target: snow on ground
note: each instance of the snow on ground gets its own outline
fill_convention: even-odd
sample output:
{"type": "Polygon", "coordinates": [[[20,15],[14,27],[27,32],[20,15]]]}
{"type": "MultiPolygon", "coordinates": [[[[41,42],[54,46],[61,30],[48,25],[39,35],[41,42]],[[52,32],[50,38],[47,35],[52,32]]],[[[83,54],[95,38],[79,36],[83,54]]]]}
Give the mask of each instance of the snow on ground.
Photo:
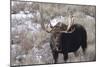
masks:
{"type": "Polygon", "coordinates": [[[20,11],[20,12],[16,14],[12,14],[11,17],[12,15],[12,19],[18,19],[16,20],[22,19],[31,18],[35,16],[31,13],[26,14],[22,11],[20,11]]]}
{"type": "Polygon", "coordinates": [[[13,21],[12,20],[12,24],[13,28],[12,26],[12,31],[16,30],[17,28],[18,32],[22,32],[21,31],[26,29],[27,30],[28,29],[34,32],[38,31],[39,29],[40,31],[41,25],[40,24],[32,22],[32,20],[33,20],[34,20],[34,19],[35,16],[36,17],[40,16],[39,12],[35,13],[31,13],[27,12],[29,14],[26,14],[22,11],[20,11],[20,12],[16,14],[12,14],[11,16],[13,21]],[[31,19],[32,17],[33,19],[32,19],[31,19]]]}

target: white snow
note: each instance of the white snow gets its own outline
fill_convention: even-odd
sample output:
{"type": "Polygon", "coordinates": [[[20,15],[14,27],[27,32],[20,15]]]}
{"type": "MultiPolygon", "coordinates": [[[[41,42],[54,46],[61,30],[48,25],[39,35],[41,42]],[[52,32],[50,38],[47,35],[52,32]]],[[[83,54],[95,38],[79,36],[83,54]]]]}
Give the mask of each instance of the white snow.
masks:
{"type": "Polygon", "coordinates": [[[28,14],[26,14],[22,11],[20,11],[20,12],[16,14],[12,14],[12,19],[21,19],[30,18],[34,17],[33,14],[28,12],[28,14]]]}
{"type": "Polygon", "coordinates": [[[30,29],[35,32],[36,32],[37,30],[38,32],[41,27],[41,25],[36,23],[32,23],[31,21],[28,21],[24,23],[26,24],[28,29],[30,29]]]}
{"type": "Polygon", "coordinates": [[[29,11],[26,11],[27,14],[26,15],[24,11],[20,11],[19,13],[16,14],[12,14],[12,20],[15,20],[11,22],[13,23],[14,27],[12,27],[12,29],[11,29],[12,31],[16,31],[17,29],[18,33],[19,33],[24,30],[26,31],[28,29],[34,32],[38,32],[40,30],[41,26],[40,24],[36,23],[33,23],[31,18],[37,17],[36,18],[40,18],[40,12],[38,11],[36,13],[31,13],[29,11]],[[17,23],[16,23],[17,22],[17,23]],[[15,25],[16,24],[16,25],[15,25]]]}
{"type": "Polygon", "coordinates": [[[27,29],[27,26],[25,25],[18,25],[17,28],[18,33],[20,33],[22,31],[27,29]]]}

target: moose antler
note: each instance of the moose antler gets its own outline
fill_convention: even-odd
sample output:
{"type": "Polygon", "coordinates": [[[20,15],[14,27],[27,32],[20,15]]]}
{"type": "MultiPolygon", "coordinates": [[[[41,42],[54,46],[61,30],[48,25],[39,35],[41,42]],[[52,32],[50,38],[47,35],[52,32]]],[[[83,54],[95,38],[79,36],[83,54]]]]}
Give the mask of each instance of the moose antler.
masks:
{"type": "Polygon", "coordinates": [[[45,30],[46,32],[51,33],[53,31],[53,32],[57,32],[58,31],[58,32],[71,32],[69,31],[72,25],[73,25],[74,19],[73,19],[73,12],[69,10],[69,8],[67,9],[67,12],[69,14],[69,18],[68,19],[69,21],[68,21],[68,25],[62,23],[60,23],[60,25],[58,24],[59,26],[57,27],[57,25],[54,26],[51,25],[51,23],[47,23],[46,25],[45,22],[47,21],[44,19],[43,14],[44,13],[44,10],[42,9],[42,6],[40,4],[39,11],[40,11],[40,23],[41,23],[41,26],[43,30],[45,30]],[[61,25],[64,25],[64,26],[61,26],[61,25]],[[64,28],[64,27],[66,27],[64,28]],[[65,29],[65,28],[67,28],[65,29]],[[64,28],[64,29],[63,28],[64,28]],[[58,30],[59,29],[59,30],[58,30]],[[63,29],[63,30],[62,30],[63,29]]]}

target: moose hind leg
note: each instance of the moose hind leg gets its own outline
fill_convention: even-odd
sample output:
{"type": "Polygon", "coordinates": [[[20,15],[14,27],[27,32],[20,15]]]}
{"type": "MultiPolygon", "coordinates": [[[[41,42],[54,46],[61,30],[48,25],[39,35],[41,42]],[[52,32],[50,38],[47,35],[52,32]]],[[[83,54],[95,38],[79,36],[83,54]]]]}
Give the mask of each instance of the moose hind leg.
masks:
{"type": "Polygon", "coordinates": [[[83,53],[85,56],[86,52],[87,45],[83,43],[82,46],[83,53]]]}
{"type": "Polygon", "coordinates": [[[56,65],[58,58],[58,53],[54,51],[53,54],[54,62],[56,65]]]}
{"type": "Polygon", "coordinates": [[[63,57],[64,61],[65,62],[66,62],[68,58],[68,53],[63,53],[64,59],[63,57]]]}

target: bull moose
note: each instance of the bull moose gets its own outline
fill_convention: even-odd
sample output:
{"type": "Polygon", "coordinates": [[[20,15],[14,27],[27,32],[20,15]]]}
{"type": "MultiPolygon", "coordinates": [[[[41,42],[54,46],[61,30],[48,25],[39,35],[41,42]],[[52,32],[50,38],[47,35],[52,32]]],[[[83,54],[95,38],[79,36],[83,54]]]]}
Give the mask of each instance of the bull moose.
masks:
{"type": "Polygon", "coordinates": [[[62,53],[64,57],[64,59],[65,63],[68,58],[68,53],[72,52],[76,53],[79,48],[81,47],[83,51],[84,55],[85,53],[85,51],[87,47],[87,34],[85,29],[82,25],[78,24],[73,24],[70,29],[69,32],[64,31],[66,30],[68,26],[67,25],[62,23],[59,23],[53,27],[51,26],[50,25],[51,29],[50,31],[49,31],[45,29],[48,33],[51,33],[50,45],[52,52],[54,60],[54,63],[57,63],[58,55],[60,53],[62,53]]]}

